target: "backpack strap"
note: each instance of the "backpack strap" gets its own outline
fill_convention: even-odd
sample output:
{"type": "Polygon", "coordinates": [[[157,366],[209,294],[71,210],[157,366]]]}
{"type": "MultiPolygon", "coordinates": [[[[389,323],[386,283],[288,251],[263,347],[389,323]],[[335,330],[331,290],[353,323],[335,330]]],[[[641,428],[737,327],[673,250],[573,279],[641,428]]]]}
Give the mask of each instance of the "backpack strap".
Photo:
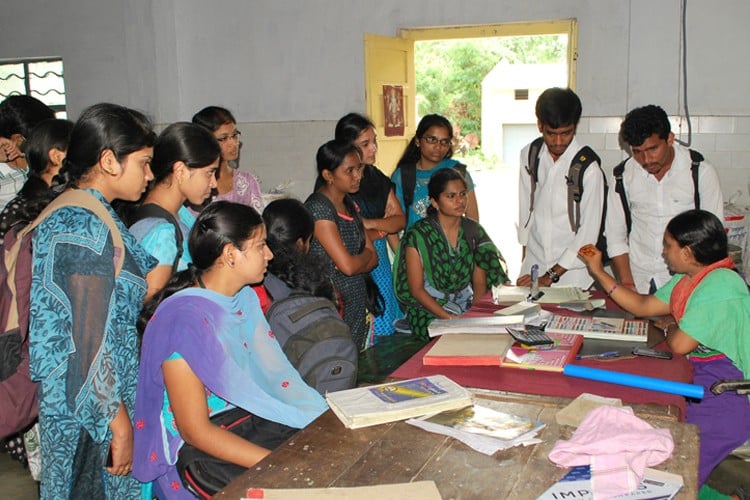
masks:
{"type": "MultiPolygon", "coordinates": [[[[568,190],[568,211],[570,227],[573,232],[577,232],[580,226],[580,204],[584,190],[583,183],[583,177],[587,168],[594,162],[600,163],[600,159],[596,153],[588,146],[583,146],[578,152],[571,162],[566,179],[568,190]]],[[[602,172],[605,182],[605,196],[606,194],[606,178],[602,172]]]]}
{"type": "Polygon", "coordinates": [[[155,218],[164,219],[173,226],[174,230],[177,252],[172,265],[172,274],[176,273],[180,260],[183,254],[183,234],[174,215],[162,207],[154,203],[140,205],[133,215],[130,226],[141,220],[149,218],[155,218]]]}
{"type": "Polygon", "coordinates": [[[479,234],[477,224],[472,222],[465,217],[461,217],[461,227],[463,230],[464,239],[466,240],[472,253],[476,251],[478,244],[479,234]]]}
{"type": "Polygon", "coordinates": [[[404,211],[408,219],[409,210],[414,200],[414,192],[416,185],[416,165],[412,166],[413,165],[403,165],[400,171],[403,197],[405,209],[404,211]]]}
{"type": "MultiPolygon", "coordinates": [[[[16,293],[15,280],[17,259],[25,236],[30,233],[50,215],[55,211],[63,207],[72,206],[84,208],[92,212],[103,221],[109,230],[113,241],[115,262],[115,277],[118,277],[123,266],[125,251],[122,235],[113,218],[105,206],[93,195],[83,190],[75,189],[65,191],[50,202],[37,218],[18,232],[15,243],[9,248],[4,251],[5,265],[8,273],[6,282],[11,294],[15,297],[16,293]]],[[[18,328],[19,324],[17,307],[10,307],[6,329],[18,328]]]]}
{"type": "Polygon", "coordinates": [[[626,193],[625,191],[623,179],[624,169],[625,165],[629,158],[622,161],[613,168],[613,176],[615,180],[615,191],[619,196],[625,217],[627,232],[629,235],[632,225],[632,220],[626,193]]]}
{"type": "Polygon", "coordinates": [[[704,159],[703,155],[699,152],[692,149],[689,150],[691,161],[691,173],[693,182],[694,190],[694,204],[696,209],[700,209],[700,202],[699,179],[699,170],[700,164],[704,159]]]}
{"type": "Polygon", "coordinates": [[[539,137],[530,143],[529,147],[527,165],[525,168],[530,177],[530,195],[529,214],[524,227],[528,226],[534,206],[535,191],[538,180],[539,155],[543,142],[543,137],[539,137]]]}

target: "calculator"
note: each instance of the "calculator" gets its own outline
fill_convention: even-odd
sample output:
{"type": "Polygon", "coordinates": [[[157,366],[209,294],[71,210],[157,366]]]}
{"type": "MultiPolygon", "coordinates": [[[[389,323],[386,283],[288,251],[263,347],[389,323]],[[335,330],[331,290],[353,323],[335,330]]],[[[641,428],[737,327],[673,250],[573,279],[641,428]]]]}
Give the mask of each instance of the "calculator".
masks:
{"type": "Polygon", "coordinates": [[[506,331],[517,341],[522,344],[530,346],[554,344],[554,340],[547,335],[542,328],[539,327],[527,326],[525,331],[519,330],[514,328],[506,327],[506,331]]]}

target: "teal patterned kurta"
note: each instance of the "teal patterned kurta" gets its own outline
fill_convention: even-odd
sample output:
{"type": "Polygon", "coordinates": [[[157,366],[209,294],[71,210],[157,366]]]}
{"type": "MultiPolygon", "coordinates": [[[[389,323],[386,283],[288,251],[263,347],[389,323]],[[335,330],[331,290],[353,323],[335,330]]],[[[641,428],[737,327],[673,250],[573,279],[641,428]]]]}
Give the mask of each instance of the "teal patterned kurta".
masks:
{"type": "Polygon", "coordinates": [[[40,425],[42,458],[41,498],[67,498],[71,493],[73,477],[78,477],[76,494],[88,497],[105,496],[109,498],[140,498],[140,484],[130,476],[112,476],[104,471],[104,462],[111,438],[109,425],[123,401],[132,419],[138,366],[138,338],[135,326],[146,289],[145,274],[157,263],[140,246],[99,193],[90,190],[108,209],[119,226],[126,249],[122,271],[114,280],[114,247],[107,225],[88,210],[77,207],[63,207],[51,215],[34,231],[30,318],[30,353],[32,378],[39,382],[40,425]]]}
{"type": "MultiPolygon", "coordinates": [[[[448,300],[447,295],[457,293],[470,287],[473,270],[476,265],[486,272],[488,288],[508,281],[505,263],[501,254],[480,224],[470,219],[464,218],[460,229],[456,249],[450,246],[435,216],[429,216],[414,224],[404,237],[401,243],[395,264],[394,287],[399,300],[405,308],[411,331],[424,340],[428,339],[427,327],[435,317],[421,306],[409,292],[406,269],[405,247],[412,247],[418,251],[424,268],[425,286],[441,292],[439,297],[432,295],[443,306],[448,300]]],[[[464,310],[468,309],[473,294],[469,291],[469,303],[465,305],[464,310]]]]}

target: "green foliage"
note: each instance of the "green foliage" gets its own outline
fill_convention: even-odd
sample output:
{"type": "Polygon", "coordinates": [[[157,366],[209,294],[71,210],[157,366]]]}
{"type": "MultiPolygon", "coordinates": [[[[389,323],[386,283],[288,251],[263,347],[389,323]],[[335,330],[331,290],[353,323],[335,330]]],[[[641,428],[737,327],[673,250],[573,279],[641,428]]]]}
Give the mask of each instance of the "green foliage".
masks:
{"type": "Polygon", "coordinates": [[[567,37],[563,35],[546,35],[542,36],[503,37],[416,42],[415,55],[418,115],[423,116],[430,113],[442,113],[455,125],[460,126],[462,136],[471,133],[480,134],[481,122],[481,83],[485,76],[500,62],[504,60],[511,64],[543,64],[564,62],[566,58],[567,37]]]}

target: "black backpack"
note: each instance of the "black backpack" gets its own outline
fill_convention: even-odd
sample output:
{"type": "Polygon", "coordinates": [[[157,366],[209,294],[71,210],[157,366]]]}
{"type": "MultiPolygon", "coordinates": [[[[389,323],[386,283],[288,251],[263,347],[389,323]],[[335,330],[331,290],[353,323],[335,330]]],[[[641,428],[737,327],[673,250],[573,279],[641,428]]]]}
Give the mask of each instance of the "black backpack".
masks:
{"type": "MultiPolygon", "coordinates": [[[[626,162],[631,158],[627,158],[613,168],[613,176],[615,180],[615,190],[618,194],[620,198],[625,216],[628,235],[632,227],[632,219],[629,205],[628,203],[623,180],[624,169],[626,162]]],[[[700,164],[704,159],[703,155],[697,151],[690,149],[689,151],[691,159],[691,173],[694,189],[694,201],[695,209],[700,209],[699,174],[699,170],[700,164]]]]}
{"type": "Polygon", "coordinates": [[[174,228],[175,238],[177,249],[177,253],[173,262],[172,269],[172,276],[176,273],[179,262],[183,253],[183,234],[175,217],[170,212],[158,205],[153,203],[148,203],[138,207],[134,214],[129,219],[129,227],[139,221],[148,218],[158,218],[163,219],[170,223],[174,228]]]}
{"type": "MultiPolygon", "coordinates": [[[[586,169],[595,162],[601,172],[604,182],[604,200],[601,221],[596,243],[596,247],[602,252],[604,262],[608,261],[605,228],[608,186],[606,176],[601,168],[601,161],[597,154],[587,145],[579,150],[571,161],[566,179],[568,190],[567,202],[570,227],[573,232],[577,232],[580,226],[580,204],[584,189],[583,180],[586,169]]],[[[534,195],[538,179],[539,155],[543,142],[543,138],[539,137],[530,144],[526,169],[531,179],[529,215],[525,225],[529,224],[534,206],[534,195]]]]}
{"type": "Polygon", "coordinates": [[[350,329],[340,316],[333,302],[328,299],[298,292],[293,292],[287,297],[274,302],[265,314],[272,331],[290,362],[295,367],[307,384],[322,394],[355,387],[357,378],[358,358],[358,349],[351,335],[350,329]]]}
{"type": "MultiPolygon", "coordinates": [[[[401,177],[402,191],[404,203],[404,211],[408,218],[409,208],[413,203],[414,199],[414,192],[416,185],[416,167],[407,169],[401,168],[400,173],[401,177]]],[[[460,173],[464,179],[466,179],[467,167],[466,165],[459,162],[452,167],[460,173]]]]}

